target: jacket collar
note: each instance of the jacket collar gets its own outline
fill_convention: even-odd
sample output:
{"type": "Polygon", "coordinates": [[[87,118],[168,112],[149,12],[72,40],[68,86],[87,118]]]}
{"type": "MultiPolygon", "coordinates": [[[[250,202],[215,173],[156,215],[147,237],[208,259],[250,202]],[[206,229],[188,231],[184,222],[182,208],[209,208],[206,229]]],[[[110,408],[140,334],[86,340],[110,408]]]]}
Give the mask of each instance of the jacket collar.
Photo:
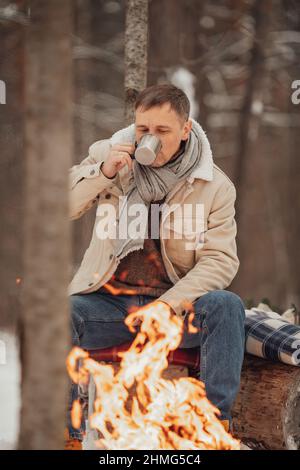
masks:
{"type": "Polygon", "coordinates": [[[198,122],[193,119],[191,119],[193,123],[198,127],[198,130],[202,147],[202,154],[199,165],[196,167],[188,178],[188,181],[192,182],[195,179],[202,179],[208,181],[213,181],[213,159],[210,144],[206,135],[204,131],[198,122]]]}

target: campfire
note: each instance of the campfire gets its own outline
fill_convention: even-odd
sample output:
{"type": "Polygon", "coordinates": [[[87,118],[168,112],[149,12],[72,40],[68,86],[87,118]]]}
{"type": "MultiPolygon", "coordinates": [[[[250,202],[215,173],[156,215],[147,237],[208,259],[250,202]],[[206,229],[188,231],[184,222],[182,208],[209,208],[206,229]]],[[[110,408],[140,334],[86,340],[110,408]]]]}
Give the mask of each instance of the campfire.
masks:
{"type": "MultiPolygon", "coordinates": [[[[74,382],[87,384],[91,374],[95,382],[97,394],[94,406],[94,412],[90,419],[90,425],[98,431],[99,439],[96,443],[100,448],[129,450],[136,449],[191,450],[195,449],[210,450],[238,450],[241,443],[226,432],[218,418],[220,411],[207,399],[204,385],[201,381],[191,377],[184,377],[174,380],[165,380],[162,375],[168,364],[167,358],[170,351],[174,350],[179,346],[183,331],[183,322],[179,317],[172,315],[168,306],[161,302],[155,302],[128,314],[124,322],[132,332],[136,332],[135,327],[140,321],[140,328],[129,350],[119,353],[121,359],[119,371],[115,371],[111,365],[97,362],[89,357],[88,352],[74,346],[67,359],[68,372],[74,382]]],[[[79,402],[75,400],[72,411],[72,419],[74,427],[79,427],[82,412],[79,402]]],[[[194,314],[190,314],[188,325],[189,332],[196,333],[196,329],[192,323],[194,314]]]]}

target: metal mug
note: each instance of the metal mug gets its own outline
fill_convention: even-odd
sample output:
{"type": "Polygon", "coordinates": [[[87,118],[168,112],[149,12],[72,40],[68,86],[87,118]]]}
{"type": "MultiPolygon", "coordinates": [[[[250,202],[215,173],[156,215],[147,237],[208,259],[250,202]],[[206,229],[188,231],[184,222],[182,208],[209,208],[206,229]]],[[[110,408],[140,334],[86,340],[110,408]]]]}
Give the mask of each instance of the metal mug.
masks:
{"type": "Polygon", "coordinates": [[[145,165],[151,165],[156,158],[162,147],[160,139],[154,135],[150,134],[144,134],[138,144],[136,142],[136,148],[133,158],[135,158],[140,164],[145,165]]]}

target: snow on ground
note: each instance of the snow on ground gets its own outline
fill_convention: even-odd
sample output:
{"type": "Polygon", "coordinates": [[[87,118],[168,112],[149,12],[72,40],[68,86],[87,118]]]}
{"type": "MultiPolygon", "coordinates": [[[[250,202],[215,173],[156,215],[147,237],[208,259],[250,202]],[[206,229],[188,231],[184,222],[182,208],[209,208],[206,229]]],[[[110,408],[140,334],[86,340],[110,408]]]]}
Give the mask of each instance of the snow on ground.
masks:
{"type": "Polygon", "coordinates": [[[13,449],[16,444],[19,426],[20,400],[20,366],[18,356],[18,351],[17,342],[14,335],[0,331],[0,449],[3,450],[13,449]]]}

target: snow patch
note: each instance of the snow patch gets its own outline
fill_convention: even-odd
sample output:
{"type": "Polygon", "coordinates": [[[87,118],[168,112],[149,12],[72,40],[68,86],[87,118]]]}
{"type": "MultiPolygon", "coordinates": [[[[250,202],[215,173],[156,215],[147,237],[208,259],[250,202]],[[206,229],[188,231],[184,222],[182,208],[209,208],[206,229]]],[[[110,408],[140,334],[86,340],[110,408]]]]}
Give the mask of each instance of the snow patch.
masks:
{"type": "Polygon", "coordinates": [[[183,67],[179,67],[174,70],[168,72],[168,78],[172,84],[183,90],[186,94],[190,102],[191,107],[190,112],[190,117],[196,119],[197,119],[199,112],[199,106],[196,100],[196,89],[195,91],[196,77],[189,70],[183,67]]]}
{"type": "Polygon", "coordinates": [[[7,450],[12,449],[16,446],[19,427],[20,401],[20,369],[18,345],[16,338],[13,334],[0,332],[1,353],[0,370],[0,450],[7,450]]]}

